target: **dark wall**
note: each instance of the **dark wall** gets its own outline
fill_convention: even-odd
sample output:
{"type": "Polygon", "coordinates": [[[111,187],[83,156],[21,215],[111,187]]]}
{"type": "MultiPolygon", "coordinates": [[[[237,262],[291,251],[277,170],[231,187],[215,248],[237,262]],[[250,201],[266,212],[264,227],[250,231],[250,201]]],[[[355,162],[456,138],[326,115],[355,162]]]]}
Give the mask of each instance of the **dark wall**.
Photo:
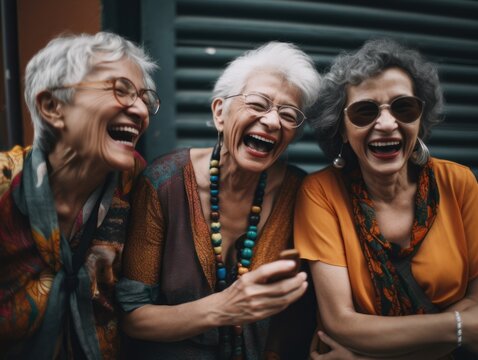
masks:
{"type": "MultiPolygon", "coordinates": [[[[478,58],[478,2],[457,0],[344,1],[228,0],[176,0],[166,1],[142,0],[141,5],[141,39],[160,63],[162,70],[156,79],[163,102],[160,112],[145,137],[145,153],[148,160],[176,147],[191,146],[208,146],[214,143],[215,131],[208,124],[211,119],[209,104],[213,83],[227,62],[243,52],[271,40],[294,42],[313,57],[319,71],[325,71],[332,58],[340,52],[357,48],[368,38],[387,35],[419,50],[428,58],[438,64],[447,102],[445,122],[435,130],[429,143],[433,155],[467,164],[478,171],[478,58]]],[[[291,161],[310,171],[328,164],[313,138],[310,130],[306,129],[303,139],[290,147],[287,155],[291,161]]]]}
{"type": "MultiPolygon", "coordinates": [[[[40,49],[45,46],[50,39],[62,33],[94,33],[100,30],[102,6],[100,0],[27,0],[17,0],[17,18],[18,54],[20,77],[20,92],[19,96],[22,106],[22,114],[21,125],[23,132],[23,141],[25,145],[31,144],[33,137],[33,131],[29,115],[23,100],[23,86],[24,70],[29,59],[40,49]]],[[[3,131],[6,127],[4,113],[5,109],[3,72],[2,64],[0,91],[0,131],[5,135],[3,131]]],[[[0,146],[5,149],[7,140],[0,137],[0,146]]],[[[2,56],[4,50],[2,46],[2,56]]]]}

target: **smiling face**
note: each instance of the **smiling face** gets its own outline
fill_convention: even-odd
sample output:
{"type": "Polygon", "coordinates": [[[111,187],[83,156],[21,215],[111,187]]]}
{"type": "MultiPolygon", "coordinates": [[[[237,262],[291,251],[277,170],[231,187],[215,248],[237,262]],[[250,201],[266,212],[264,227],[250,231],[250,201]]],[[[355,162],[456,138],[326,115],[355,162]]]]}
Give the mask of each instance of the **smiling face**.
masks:
{"type": "MultiPolygon", "coordinates": [[[[379,116],[375,122],[367,126],[360,128],[353,125],[347,115],[344,115],[344,129],[343,133],[344,141],[349,143],[358,159],[360,167],[364,176],[391,175],[399,173],[407,173],[407,164],[416,143],[419,130],[420,120],[409,123],[401,123],[390,113],[390,109],[383,108],[379,116]]],[[[399,96],[414,96],[413,84],[409,75],[400,68],[390,68],[375,76],[364,81],[358,85],[346,87],[347,99],[346,107],[353,103],[363,100],[372,100],[380,104],[389,104],[399,96]]]]}
{"type": "MultiPolygon", "coordinates": [[[[245,107],[243,96],[238,96],[227,99],[215,99],[212,105],[216,128],[224,133],[223,153],[229,154],[234,162],[241,168],[248,171],[259,172],[271,167],[293,139],[297,130],[282,126],[276,108],[262,116],[256,115],[245,107]],[[224,108],[225,102],[228,102],[226,108],[224,108]]],[[[297,88],[286,81],[281,75],[274,73],[252,73],[241,93],[247,94],[256,93],[268,97],[275,105],[289,105],[300,108],[300,92],[297,88]]]]}
{"type": "MultiPolygon", "coordinates": [[[[139,97],[131,107],[125,108],[116,100],[110,83],[105,82],[76,88],[74,96],[71,102],[63,106],[63,115],[64,123],[60,131],[59,141],[63,147],[70,149],[82,160],[96,161],[97,165],[114,170],[130,170],[134,165],[134,148],[140,136],[149,125],[149,115],[145,105],[139,97]]],[[[130,60],[124,59],[114,62],[98,62],[91,71],[81,82],[95,82],[120,77],[129,78],[138,90],[144,88],[143,75],[139,67],[130,60]]]]}

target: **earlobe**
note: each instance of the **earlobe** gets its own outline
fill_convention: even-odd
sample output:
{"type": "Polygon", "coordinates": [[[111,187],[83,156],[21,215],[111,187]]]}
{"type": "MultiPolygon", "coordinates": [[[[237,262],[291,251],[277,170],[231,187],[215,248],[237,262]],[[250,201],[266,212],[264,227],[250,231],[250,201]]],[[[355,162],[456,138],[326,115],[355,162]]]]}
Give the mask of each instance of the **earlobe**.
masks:
{"type": "Polygon", "coordinates": [[[223,118],[224,110],[223,112],[224,103],[224,99],[220,98],[216,98],[212,100],[211,108],[215,126],[218,131],[221,132],[223,131],[224,120],[223,118]]]}
{"type": "Polygon", "coordinates": [[[46,122],[56,129],[60,129],[64,127],[62,108],[63,103],[55,97],[54,97],[50,91],[42,91],[37,95],[36,100],[36,106],[42,117],[46,122]]]}

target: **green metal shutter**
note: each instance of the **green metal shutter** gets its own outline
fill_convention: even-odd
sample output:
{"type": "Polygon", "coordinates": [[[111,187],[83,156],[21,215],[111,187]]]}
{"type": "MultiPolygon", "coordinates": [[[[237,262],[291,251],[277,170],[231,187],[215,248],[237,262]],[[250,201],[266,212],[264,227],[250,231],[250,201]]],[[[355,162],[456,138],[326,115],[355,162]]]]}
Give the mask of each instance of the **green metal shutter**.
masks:
{"type": "MultiPolygon", "coordinates": [[[[213,85],[225,64],[246,50],[271,40],[294,42],[313,57],[320,72],[324,72],[333,57],[341,51],[355,49],[370,37],[389,36],[420,50],[431,60],[438,63],[446,100],[446,121],[434,130],[429,144],[432,155],[469,165],[478,176],[478,39],[478,2],[457,0],[343,1],[339,4],[316,1],[203,0],[199,1],[183,0],[161,2],[143,1],[143,39],[163,66],[163,74],[158,77],[160,90],[166,88],[173,93],[160,93],[164,101],[158,119],[146,139],[146,151],[148,160],[175,147],[199,147],[213,145],[216,135],[215,129],[207,125],[210,120],[210,98],[213,85]]],[[[316,170],[326,165],[326,161],[312,136],[310,129],[306,129],[304,137],[289,148],[288,159],[308,171],[316,170]]]]}

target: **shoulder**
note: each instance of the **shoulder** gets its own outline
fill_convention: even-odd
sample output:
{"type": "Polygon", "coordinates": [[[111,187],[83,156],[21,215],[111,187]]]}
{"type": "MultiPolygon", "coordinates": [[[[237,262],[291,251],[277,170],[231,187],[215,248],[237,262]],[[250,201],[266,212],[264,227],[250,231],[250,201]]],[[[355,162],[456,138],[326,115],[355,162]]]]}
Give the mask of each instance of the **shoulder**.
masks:
{"type": "Polygon", "coordinates": [[[17,145],[10,150],[4,152],[0,152],[0,169],[3,170],[0,175],[4,175],[5,169],[13,171],[17,171],[23,167],[23,161],[26,155],[31,149],[31,147],[22,147],[17,145]]]}
{"type": "Polygon", "coordinates": [[[305,178],[303,182],[303,187],[307,188],[312,187],[319,187],[328,189],[332,189],[336,187],[343,182],[343,175],[341,171],[331,166],[326,167],[313,173],[308,174],[305,178]]]}
{"type": "Polygon", "coordinates": [[[341,208],[347,204],[349,200],[348,190],[344,182],[344,178],[348,176],[341,171],[331,166],[329,166],[317,171],[309,174],[305,177],[299,190],[299,196],[304,201],[320,202],[324,204],[328,204],[333,207],[339,207],[341,208]]]}
{"type": "Polygon", "coordinates": [[[190,162],[190,149],[182,148],[161,156],[152,161],[150,165],[148,165],[143,174],[156,188],[160,187],[161,185],[177,175],[182,174],[183,168],[190,162]]]}
{"type": "Polygon", "coordinates": [[[23,168],[23,162],[26,155],[31,149],[31,147],[27,147],[15,146],[11,150],[4,152],[0,152],[0,194],[3,194],[5,190],[9,188],[10,184],[17,174],[21,172],[23,168]]]}
{"type": "Polygon", "coordinates": [[[287,164],[287,168],[285,181],[289,181],[291,179],[301,182],[305,177],[307,174],[304,170],[295,165],[289,164],[287,164]]]}
{"type": "Polygon", "coordinates": [[[298,179],[303,180],[307,174],[304,170],[299,167],[295,165],[289,164],[287,164],[287,172],[289,175],[290,176],[298,179]]]}
{"type": "Polygon", "coordinates": [[[120,179],[119,184],[121,190],[120,190],[123,195],[130,193],[136,182],[139,176],[146,166],[146,162],[142,156],[137,152],[135,151],[133,155],[134,157],[134,166],[131,170],[125,171],[120,172],[120,179]]]}
{"type": "Polygon", "coordinates": [[[432,165],[434,172],[438,173],[442,175],[446,173],[449,173],[454,176],[459,176],[464,173],[471,172],[470,168],[464,165],[448,160],[441,159],[437,158],[432,158],[432,165]]]}
{"type": "Polygon", "coordinates": [[[452,188],[465,186],[469,184],[476,186],[476,178],[469,167],[462,165],[452,161],[434,158],[432,158],[432,166],[435,176],[437,183],[444,187],[450,187],[452,188]]]}

